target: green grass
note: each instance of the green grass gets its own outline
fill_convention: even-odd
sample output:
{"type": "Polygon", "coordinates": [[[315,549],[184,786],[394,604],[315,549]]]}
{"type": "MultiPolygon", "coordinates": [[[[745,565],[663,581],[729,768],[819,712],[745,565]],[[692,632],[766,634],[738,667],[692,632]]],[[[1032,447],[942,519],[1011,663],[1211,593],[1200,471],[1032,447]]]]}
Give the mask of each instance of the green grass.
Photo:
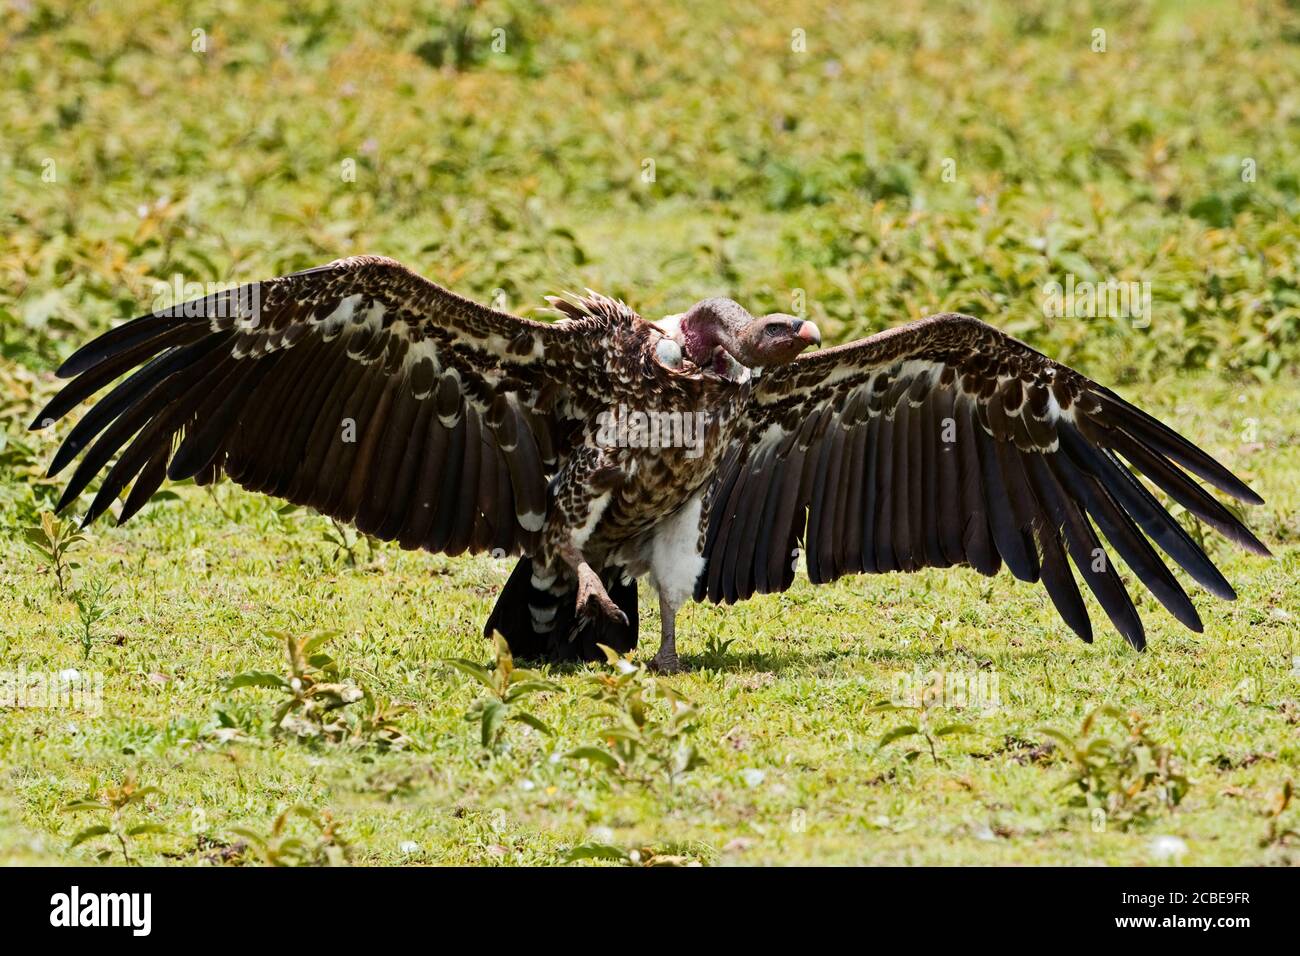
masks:
{"type": "MultiPolygon", "coordinates": [[[[129,778],[161,788],[125,816],[168,828],[135,839],[131,857],[145,863],[251,862],[236,828],[266,834],[287,807],[329,812],[355,863],[557,863],[576,845],[595,841],[708,863],[1295,863],[1295,839],[1267,841],[1269,815],[1300,757],[1300,451],[1300,325],[1299,14],[1288,4],[1099,3],[1079,13],[1052,2],[1004,4],[681,4],[649,20],[643,4],[438,4],[174,5],[140,0],[83,14],[75,4],[8,6],[0,16],[0,82],[18,108],[0,113],[0,523],[0,671],[102,673],[103,715],[60,709],[0,709],[0,861],[90,862],[105,841],[69,845],[98,815],[63,807],[129,778]],[[59,490],[38,476],[70,423],[33,438],[22,427],[56,386],[49,370],[89,335],[148,306],[157,282],[266,277],[359,251],[388,253],[457,290],[532,310],[547,292],[593,286],[655,317],[705,295],[730,294],[755,310],[787,309],[798,289],[829,338],[842,340],[944,308],[977,314],[1116,388],[1218,456],[1267,499],[1248,518],[1277,559],[1246,557],[1207,535],[1208,548],[1241,597],[1219,603],[1188,583],[1207,623],[1204,635],[1188,634],[1142,594],[1150,651],[1132,653],[1090,601],[1098,640],[1086,647],[1062,626],[1040,588],[959,571],[854,578],[724,609],[691,604],[681,617],[679,646],[691,671],[667,682],[699,709],[692,741],[707,762],[669,785],[622,782],[563,754],[600,742],[608,719],[586,693],[599,667],[551,671],[557,689],[521,703],[556,732],[552,738],[512,722],[492,752],[463,718],[481,690],[443,658],[489,659],[480,629],[510,565],[367,546],[337,556],[326,519],[219,485],[214,494],[185,485],[120,529],[102,521],[77,548],[69,594],[23,538],[59,490]],[[1192,782],[1181,804],[1125,828],[1070,805],[1068,760],[1036,748],[1104,703],[1140,714],[1192,782]],[[237,673],[285,670],[275,632],[327,631],[344,679],[409,709],[397,719],[411,746],[296,741],[270,727],[276,691],[226,686],[237,673]],[[908,714],[872,710],[908,674],[995,676],[999,707],[942,710],[931,719],[972,725],[912,760],[910,738],[876,746],[908,714]],[[1042,285],[1066,275],[1151,282],[1152,323],[1044,317],[1042,285]],[[108,604],[85,659],[74,592],[99,588],[108,604]],[[1185,840],[1183,857],[1160,858],[1151,842],[1163,834],[1185,840]],[[1089,49],[1095,28],[1107,30],[1107,52],[1089,49]],[[191,53],[194,29],[206,30],[207,53],[191,53]],[[505,29],[506,51],[491,51],[493,28],[505,29]],[[806,33],[807,53],[790,50],[794,29],[806,33]]],[[[652,651],[659,621],[644,598],[642,628],[652,651]]],[[[318,848],[313,825],[297,818],[287,825],[318,848]]],[[[1274,825],[1300,829],[1294,807],[1274,825]]]]}

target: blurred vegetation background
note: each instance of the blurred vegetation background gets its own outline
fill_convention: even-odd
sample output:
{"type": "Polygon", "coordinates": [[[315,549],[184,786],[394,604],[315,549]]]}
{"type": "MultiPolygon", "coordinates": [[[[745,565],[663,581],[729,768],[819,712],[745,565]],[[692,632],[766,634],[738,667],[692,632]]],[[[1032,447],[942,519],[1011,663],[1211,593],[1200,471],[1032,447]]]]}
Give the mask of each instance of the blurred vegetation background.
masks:
{"type": "Polygon", "coordinates": [[[150,309],[160,283],[246,280],[277,275],[359,252],[388,253],[443,284],[526,313],[558,289],[596,287],[657,318],[706,295],[729,294],[755,310],[790,310],[797,295],[833,340],[853,337],[938,310],[960,310],[986,319],[1092,374],[1125,385],[1192,368],[1271,379],[1290,374],[1300,338],[1300,167],[1300,8],[1288,2],[935,2],[538,3],[513,0],[474,2],[14,2],[0,14],[0,218],[0,409],[11,470],[30,452],[20,422],[61,357],[97,330],[150,309]],[[1151,322],[1045,316],[1043,286],[1065,278],[1150,282],[1151,322]]]}

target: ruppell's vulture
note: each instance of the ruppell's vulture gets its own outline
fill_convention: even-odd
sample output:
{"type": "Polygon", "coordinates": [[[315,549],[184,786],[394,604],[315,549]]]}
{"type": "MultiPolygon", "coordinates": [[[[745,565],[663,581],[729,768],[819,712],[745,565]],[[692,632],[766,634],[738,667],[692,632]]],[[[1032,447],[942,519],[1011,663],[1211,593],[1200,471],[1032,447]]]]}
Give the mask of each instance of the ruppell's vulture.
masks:
{"type": "Polygon", "coordinates": [[[1235,543],[1264,556],[1268,549],[1191,475],[1244,502],[1262,499],[1209,455],[1107,389],[973,317],[942,313],[839,347],[800,355],[821,340],[815,324],[781,313],[755,318],[730,299],[709,299],[656,324],[598,293],[551,300],[562,318],[548,323],[514,317],[459,297],[387,258],[361,256],[214,295],[121,324],[75,352],[58,372],[71,380],[32,424],[48,425],[109,384],[118,383],[77,422],[53,458],[51,475],[82,456],[58,507],[70,506],[112,460],[84,519],[92,522],[126,491],[118,522],[135,515],[166,478],[211,483],[224,473],[245,488],[303,504],[405,548],[521,556],[484,629],[500,631],[521,657],[594,658],[601,643],[628,651],[637,641],[636,578],[651,576],[662,611],[662,641],[653,666],[676,670],[675,617],[688,598],[728,603],[789,588],[801,554],[814,584],[849,574],[966,565],[991,576],[1004,564],[1018,579],[1042,583],[1066,624],[1088,642],[1093,629],[1070,562],[1118,630],[1135,649],[1145,646],[1141,621],[1102,540],[1181,623],[1199,632],[1200,616],[1156,547],[1214,595],[1232,600],[1233,587],[1148,488],[1148,482],[1235,543]]]}

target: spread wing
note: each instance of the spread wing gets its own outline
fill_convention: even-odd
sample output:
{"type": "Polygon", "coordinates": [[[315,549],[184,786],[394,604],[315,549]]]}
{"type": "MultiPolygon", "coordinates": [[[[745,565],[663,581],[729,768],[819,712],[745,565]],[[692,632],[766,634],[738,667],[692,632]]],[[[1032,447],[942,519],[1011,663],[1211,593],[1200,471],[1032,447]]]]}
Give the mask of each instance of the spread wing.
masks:
{"type": "Polygon", "coordinates": [[[1243,502],[1261,503],[1257,495],[1209,455],[1105,388],[972,317],[945,313],[809,356],[767,373],[755,383],[748,433],[728,451],[712,494],[705,569],[697,583],[696,598],[730,602],[790,587],[800,547],[813,583],[829,582],[845,574],[968,565],[989,576],[1005,564],[1017,578],[1043,584],[1065,622],[1087,642],[1092,626],[1066,556],[1070,558],[1119,632],[1139,650],[1145,644],[1143,625],[1102,541],[1102,536],[1175,618],[1198,632],[1202,626],[1195,607],[1152,546],[1152,542],[1214,595],[1231,600],[1236,594],[1213,563],[1130,469],[1130,465],[1194,515],[1248,550],[1267,556],[1267,548],[1187,471],[1243,502]]]}
{"type": "Polygon", "coordinates": [[[227,291],[136,319],[107,332],[72,355],[58,373],[72,380],[37,417],[33,429],[50,423],[117,378],[131,372],[85,414],[69,434],[51,463],[51,476],[84,452],[58,508],[72,503],[118,451],[84,519],[92,522],[133,482],[118,523],[137,512],[166,478],[212,482],[223,472],[243,487],[301,503],[406,547],[453,554],[499,548],[508,553],[530,550],[544,517],[547,478],[566,439],[566,425],[600,390],[574,370],[593,344],[581,319],[548,324],[515,318],[459,297],[386,258],[365,256],[227,291]]]}

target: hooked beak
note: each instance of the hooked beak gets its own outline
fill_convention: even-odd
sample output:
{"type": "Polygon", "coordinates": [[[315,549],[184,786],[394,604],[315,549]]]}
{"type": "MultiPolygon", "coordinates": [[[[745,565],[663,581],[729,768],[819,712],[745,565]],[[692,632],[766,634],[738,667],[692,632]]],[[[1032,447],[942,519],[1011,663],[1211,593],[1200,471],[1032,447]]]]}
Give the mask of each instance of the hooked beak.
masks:
{"type": "Polygon", "coordinates": [[[797,320],[795,324],[795,332],[797,337],[815,347],[819,347],[821,343],[821,335],[820,331],[814,322],[805,320],[797,320]]]}

